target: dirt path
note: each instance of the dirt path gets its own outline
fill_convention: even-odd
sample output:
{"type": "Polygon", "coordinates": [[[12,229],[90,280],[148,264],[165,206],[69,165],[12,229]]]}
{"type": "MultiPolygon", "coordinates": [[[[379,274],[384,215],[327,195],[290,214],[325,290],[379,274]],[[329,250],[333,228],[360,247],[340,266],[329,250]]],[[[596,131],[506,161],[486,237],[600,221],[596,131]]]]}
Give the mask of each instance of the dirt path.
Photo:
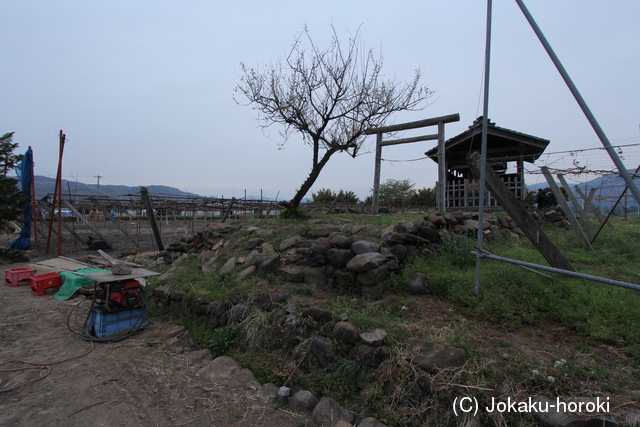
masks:
{"type": "MultiPolygon", "coordinates": [[[[148,332],[142,331],[119,343],[95,344],[93,351],[91,344],[69,330],[67,326],[67,316],[78,300],[58,302],[51,296],[33,296],[27,286],[13,287],[2,285],[0,289],[0,362],[18,359],[47,364],[51,372],[45,378],[12,391],[0,393],[0,425],[5,426],[210,426],[233,425],[278,427],[313,425],[310,418],[284,412],[257,398],[256,391],[242,385],[220,381],[215,382],[196,374],[203,365],[188,366],[185,355],[166,352],[162,343],[148,338],[148,332]],[[86,354],[58,364],[51,363],[82,354],[86,354]]],[[[0,372],[0,390],[47,374],[46,368],[15,372],[0,372]]],[[[28,366],[20,363],[1,366],[1,369],[28,366]]],[[[0,269],[3,278],[5,269],[26,266],[15,264],[0,269]]]]}

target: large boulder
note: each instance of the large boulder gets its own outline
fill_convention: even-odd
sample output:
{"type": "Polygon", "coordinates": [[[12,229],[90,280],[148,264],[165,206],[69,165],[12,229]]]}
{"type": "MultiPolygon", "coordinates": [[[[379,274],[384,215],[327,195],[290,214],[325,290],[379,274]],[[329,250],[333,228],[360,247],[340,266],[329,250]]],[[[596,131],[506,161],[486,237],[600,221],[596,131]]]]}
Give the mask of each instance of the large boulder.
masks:
{"type": "Polygon", "coordinates": [[[402,244],[397,244],[388,248],[389,252],[397,258],[398,262],[400,262],[401,263],[405,261],[408,255],[408,250],[406,246],[402,244]]]}
{"type": "Polygon", "coordinates": [[[422,238],[432,243],[437,243],[441,241],[441,235],[435,226],[431,222],[427,221],[422,221],[416,225],[417,230],[417,235],[422,238]]]}
{"type": "Polygon", "coordinates": [[[280,264],[280,254],[274,252],[274,254],[267,256],[265,260],[262,262],[257,271],[257,276],[261,277],[265,277],[269,274],[275,273],[280,264]]]}
{"type": "Polygon", "coordinates": [[[351,246],[351,249],[356,255],[373,252],[380,252],[380,247],[379,245],[369,241],[362,240],[354,242],[351,246]]]}
{"type": "Polygon", "coordinates": [[[373,347],[366,345],[362,344],[357,346],[353,351],[352,356],[354,361],[365,366],[376,367],[389,358],[390,356],[389,352],[385,348],[381,347],[373,347]]]}
{"type": "Polygon", "coordinates": [[[282,266],[278,269],[277,274],[285,280],[283,281],[289,282],[300,283],[304,281],[303,271],[305,267],[303,266],[292,264],[282,266]]]}
{"type": "Polygon", "coordinates": [[[237,259],[234,257],[232,257],[220,268],[219,273],[222,274],[226,274],[232,272],[235,268],[237,263],[237,259]]]}
{"type": "Polygon", "coordinates": [[[380,347],[384,344],[384,340],[387,335],[387,331],[381,328],[377,328],[372,331],[360,334],[360,338],[362,339],[363,343],[369,346],[374,347],[380,347]]]}
{"type": "Polygon", "coordinates": [[[361,272],[373,269],[380,266],[385,262],[387,258],[383,255],[377,252],[370,252],[357,255],[348,262],[346,266],[348,270],[357,272],[361,272]]]}
{"type": "Polygon", "coordinates": [[[305,308],[302,312],[302,316],[311,318],[316,321],[323,324],[329,322],[333,319],[333,313],[332,311],[315,307],[305,308]]]}
{"type": "Polygon", "coordinates": [[[262,238],[252,238],[245,242],[244,248],[247,250],[251,250],[256,248],[264,243],[264,239],[262,238]]]}
{"type": "Polygon", "coordinates": [[[417,272],[412,275],[408,284],[407,288],[408,292],[414,295],[422,295],[428,293],[427,282],[426,284],[427,279],[427,275],[423,273],[417,272]]]}
{"type": "Polygon", "coordinates": [[[414,234],[417,232],[417,228],[415,224],[410,221],[405,220],[401,221],[400,221],[394,226],[393,231],[397,233],[406,234],[414,234]]]}
{"type": "Polygon", "coordinates": [[[461,367],[466,361],[468,356],[464,349],[449,345],[437,344],[429,344],[417,339],[411,338],[405,343],[409,346],[418,348],[418,353],[413,360],[413,363],[428,372],[434,371],[451,367],[461,367]]]}
{"type": "Polygon", "coordinates": [[[330,238],[330,240],[331,244],[336,247],[342,249],[350,249],[350,248],[352,244],[353,243],[351,239],[341,234],[337,234],[330,238]]]}
{"type": "Polygon", "coordinates": [[[215,359],[198,371],[198,375],[214,381],[218,381],[227,379],[235,382],[248,388],[257,389],[261,387],[260,383],[256,379],[252,372],[248,369],[244,369],[234,360],[227,356],[222,356],[215,359]]]}
{"type": "Polygon", "coordinates": [[[280,244],[280,251],[284,251],[292,247],[295,247],[297,243],[304,239],[299,236],[294,236],[283,240],[280,244]]]}
{"type": "Polygon", "coordinates": [[[327,256],[329,263],[333,266],[337,268],[344,268],[347,264],[355,255],[350,249],[340,249],[334,248],[328,250],[327,256]]]}
{"type": "Polygon", "coordinates": [[[438,214],[432,214],[427,217],[426,220],[432,223],[438,228],[446,227],[447,225],[447,221],[442,215],[438,214]]]}
{"type": "Polygon", "coordinates": [[[320,365],[324,368],[328,367],[332,364],[337,351],[335,345],[331,341],[326,338],[320,336],[316,336],[311,339],[309,346],[310,353],[320,365]]]}
{"type": "Polygon", "coordinates": [[[317,398],[309,391],[305,390],[300,390],[292,396],[289,399],[288,405],[293,411],[301,413],[311,413],[319,402],[317,398]]]}
{"type": "Polygon", "coordinates": [[[361,340],[360,334],[357,329],[352,323],[341,321],[336,324],[333,331],[337,338],[348,343],[354,344],[361,340]]]}
{"type": "Polygon", "coordinates": [[[348,234],[352,235],[367,227],[362,225],[345,224],[340,227],[340,231],[348,234]]]}
{"type": "Polygon", "coordinates": [[[331,241],[329,238],[325,237],[321,237],[312,242],[310,250],[314,253],[327,254],[327,253],[332,246],[331,241]]]}
{"type": "Polygon", "coordinates": [[[351,427],[356,418],[355,414],[340,405],[334,400],[328,397],[324,397],[315,407],[312,413],[312,420],[320,427],[351,427]]]}
{"type": "Polygon", "coordinates": [[[384,264],[379,267],[360,272],[357,275],[357,281],[362,284],[366,286],[375,286],[383,282],[388,276],[388,270],[389,272],[388,265],[384,264]]]}

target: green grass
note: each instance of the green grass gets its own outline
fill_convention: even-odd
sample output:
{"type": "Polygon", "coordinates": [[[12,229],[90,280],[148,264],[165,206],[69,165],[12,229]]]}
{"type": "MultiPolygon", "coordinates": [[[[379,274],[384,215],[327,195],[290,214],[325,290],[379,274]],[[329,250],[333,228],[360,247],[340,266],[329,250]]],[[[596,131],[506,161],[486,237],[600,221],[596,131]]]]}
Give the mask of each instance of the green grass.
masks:
{"type": "Polygon", "coordinates": [[[314,295],[313,290],[309,285],[305,284],[297,284],[288,289],[291,294],[313,297],[312,296],[314,295]]]}
{"type": "MultiPolygon", "coordinates": [[[[636,291],[615,287],[611,285],[557,275],[550,279],[513,265],[490,260],[483,260],[481,278],[481,292],[478,298],[474,297],[475,267],[475,258],[468,254],[475,245],[475,240],[444,234],[440,254],[430,259],[418,258],[412,259],[401,273],[392,278],[392,286],[399,288],[416,271],[424,272],[429,276],[428,284],[431,294],[445,296],[466,314],[482,317],[492,321],[505,321],[515,324],[538,324],[547,320],[558,320],[590,337],[613,344],[627,346],[631,354],[640,358],[640,329],[634,326],[640,316],[640,300],[636,291]]],[[[595,244],[593,251],[584,251],[572,232],[551,227],[546,230],[578,272],[638,283],[640,251],[640,233],[636,230],[627,231],[619,221],[615,230],[604,229],[595,244]]],[[[485,249],[506,257],[544,265],[548,264],[527,240],[498,240],[485,244],[485,249]]]]}
{"type": "MultiPolygon", "coordinates": [[[[160,282],[156,280],[151,282],[151,287],[161,286],[165,286],[169,288],[182,291],[186,297],[195,297],[204,298],[212,300],[226,300],[230,290],[234,288],[240,289],[241,293],[246,293],[247,290],[251,288],[252,281],[236,281],[235,278],[239,271],[226,274],[221,274],[217,272],[217,267],[204,274],[201,269],[202,263],[195,258],[188,258],[180,263],[181,270],[176,273],[167,280],[160,282]]],[[[226,260],[217,263],[219,268],[226,260]]]]}
{"type": "Polygon", "coordinates": [[[187,329],[189,333],[199,345],[203,346],[207,342],[213,339],[215,335],[215,331],[209,326],[204,323],[200,322],[195,318],[191,316],[183,316],[179,317],[171,316],[172,321],[177,325],[183,326],[187,329]]]}

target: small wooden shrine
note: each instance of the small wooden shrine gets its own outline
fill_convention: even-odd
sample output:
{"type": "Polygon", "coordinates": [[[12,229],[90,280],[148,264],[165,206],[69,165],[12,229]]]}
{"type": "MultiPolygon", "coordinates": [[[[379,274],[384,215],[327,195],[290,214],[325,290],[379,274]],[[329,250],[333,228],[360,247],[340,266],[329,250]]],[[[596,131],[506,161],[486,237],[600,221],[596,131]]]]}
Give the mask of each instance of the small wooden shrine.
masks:
{"type": "MultiPolygon", "coordinates": [[[[520,201],[525,201],[527,194],[524,178],[524,161],[532,163],[542,155],[550,141],[545,139],[497,126],[489,120],[487,132],[487,164],[491,166],[501,178],[505,184],[520,201]],[[508,163],[516,162],[516,173],[507,173],[508,163]]],[[[477,209],[479,204],[479,180],[471,174],[467,162],[467,156],[474,151],[481,152],[482,126],[482,117],[478,117],[466,131],[446,141],[444,153],[444,165],[439,164],[439,168],[446,168],[446,183],[438,182],[436,186],[438,192],[444,191],[445,197],[445,207],[447,211],[477,209]]],[[[487,190],[485,197],[485,207],[497,207],[498,203],[487,190]]],[[[433,160],[438,163],[438,146],[424,153],[433,160]]]]}

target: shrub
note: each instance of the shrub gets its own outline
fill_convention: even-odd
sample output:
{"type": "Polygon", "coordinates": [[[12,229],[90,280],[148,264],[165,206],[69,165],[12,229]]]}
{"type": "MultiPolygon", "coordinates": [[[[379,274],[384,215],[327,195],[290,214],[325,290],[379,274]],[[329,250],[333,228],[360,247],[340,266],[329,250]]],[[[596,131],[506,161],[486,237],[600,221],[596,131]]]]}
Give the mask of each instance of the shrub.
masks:
{"type": "Polygon", "coordinates": [[[322,188],[317,193],[313,193],[312,196],[314,202],[327,203],[335,202],[340,203],[352,203],[354,204],[359,203],[359,198],[354,192],[350,191],[345,191],[341,189],[337,194],[331,190],[322,188]]]}
{"type": "Polygon", "coordinates": [[[435,188],[423,188],[416,191],[414,190],[408,199],[410,205],[423,206],[436,206],[436,193],[435,188]]]}
{"type": "Polygon", "coordinates": [[[336,194],[332,190],[322,188],[324,189],[320,189],[317,193],[312,193],[312,197],[314,202],[325,203],[327,203],[331,202],[336,198],[336,194]]]}
{"type": "Polygon", "coordinates": [[[379,190],[379,203],[385,205],[401,206],[405,205],[412,193],[413,185],[409,179],[398,180],[394,179],[389,179],[381,184],[379,190]]]}
{"type": "Polygon", "coordinates": [[[290,205],[280,212],[280,217],[284,219],[301,219],[310,218],[311,214],[302,207],[292,208],[290,205]]]}
{"type": "Polygon", "coordinates": [[[336,202],[339,203],[351,203],[355,204],[360,202],[358,201],[360,201],[358,197],[354,192],[350,191],[346,191],[340,190],[337,196],[336,197],[336,202]]]}
{"type": "Polygon", "coordinates": [[[209,347],[212,353],[214,358],[224,355],[228,351],[231,346],[237,339],[235,331],[230,327],[224,327],[222,328],[216,329],[215,333],[214,338],[207,342],[207,347],[209,347]]]}

